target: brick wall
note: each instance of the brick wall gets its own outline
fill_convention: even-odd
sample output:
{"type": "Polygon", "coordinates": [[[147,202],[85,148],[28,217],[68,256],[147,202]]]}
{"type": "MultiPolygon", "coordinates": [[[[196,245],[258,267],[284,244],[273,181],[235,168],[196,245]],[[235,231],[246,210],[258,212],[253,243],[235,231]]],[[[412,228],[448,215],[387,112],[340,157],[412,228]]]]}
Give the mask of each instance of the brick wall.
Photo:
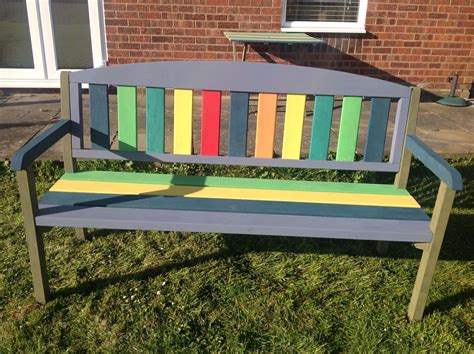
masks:
{"type": "MultiPolygon", "coordinates": [[[[249,51],[248,60],[261,62],[268,51],[267,60],[342,70],[395,81],[405,81],[433,91],[450,89],[447,77],[455,73],[460,73],[459,87],[465,95],[470,89],[474,76],[474,0],[369,0],[366,23],[367,34],[314,34],[328,42],[327,46],[305,47],[303,55],[298,55],[299,48],[276,45],[255,47],[249,51]]],[[[109,64],[164,60],[232,60],[232,47],[223,35],[223,31],[280,31],[281,0],[104,0],[109,64]]]]}

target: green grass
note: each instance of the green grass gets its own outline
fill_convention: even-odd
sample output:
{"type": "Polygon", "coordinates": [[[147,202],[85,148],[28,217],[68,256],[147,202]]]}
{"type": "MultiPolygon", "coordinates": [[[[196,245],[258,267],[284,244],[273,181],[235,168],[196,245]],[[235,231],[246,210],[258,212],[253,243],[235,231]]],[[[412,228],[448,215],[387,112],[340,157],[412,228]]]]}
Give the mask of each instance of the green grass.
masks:
{"type": "MultiPolygon", "coordinates": [[[[53,300],[45,306],[35,304],[32,294],[32,285],[16,184],[7,162],[1,163],[0,226],[0,352],[39,351],[141,351],[150,350],[190,352],[205,351],[305,351],[446,351],[467,352],[473,350],[474,307],[472,298],[474,293],[473,241],[474,219],[474,162],[471,157],[451,160],[464,176],[466,189],[457,196],[424,318],[421,323],[407,323],[406,314],[421,252],[406,244],[392,244],[388,257],[376,257],[375,242],[356,242],[341,240],[302,239],[213,234],[92,230],[92,242],[82,242],[74,238],[72,230],[56,228],[44,235],[53,300]]],[[[367,182],[390,182],[392,177],[384,174],[254,168],[233,168],[185,165],[160,167],[129,162],[99,162],[80,163],[80,169],[103,168],[116,170],[314,180],[313,179],[367,182]]],[[[410,190],[430,213],[436,196],[438,181],[418,163],[413,164],[410,190]]],[[[62,173],[61,163],[46,161],[36,164],[38,193],[44,192],[62,173]]]]}

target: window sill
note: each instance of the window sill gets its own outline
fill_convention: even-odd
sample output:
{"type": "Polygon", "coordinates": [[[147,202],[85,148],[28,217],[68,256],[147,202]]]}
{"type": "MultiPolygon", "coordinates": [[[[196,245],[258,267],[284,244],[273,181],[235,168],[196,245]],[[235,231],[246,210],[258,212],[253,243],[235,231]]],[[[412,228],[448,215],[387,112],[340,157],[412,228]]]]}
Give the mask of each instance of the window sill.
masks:
{"type": "Polygon", "coordinates": [[[293,32],[316,33],[345,33],[358,34],[362,34],[366,33],[366,30],[362,28],[335,28],[315,27],[281,27],[281,31],[284,32],[293,32]]]}

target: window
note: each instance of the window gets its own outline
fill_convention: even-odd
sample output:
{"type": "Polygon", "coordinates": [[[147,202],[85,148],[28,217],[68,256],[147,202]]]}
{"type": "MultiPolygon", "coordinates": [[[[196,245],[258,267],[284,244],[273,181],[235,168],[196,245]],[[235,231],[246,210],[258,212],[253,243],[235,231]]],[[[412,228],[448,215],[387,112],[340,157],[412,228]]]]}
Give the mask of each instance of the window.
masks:
{"type": "Polygon", "coordinates": [[[283,0],[282,27],[282,31],[307,32],[359,33],[365,33],[365,21],[367,5],[367,0],[283,0]]]}

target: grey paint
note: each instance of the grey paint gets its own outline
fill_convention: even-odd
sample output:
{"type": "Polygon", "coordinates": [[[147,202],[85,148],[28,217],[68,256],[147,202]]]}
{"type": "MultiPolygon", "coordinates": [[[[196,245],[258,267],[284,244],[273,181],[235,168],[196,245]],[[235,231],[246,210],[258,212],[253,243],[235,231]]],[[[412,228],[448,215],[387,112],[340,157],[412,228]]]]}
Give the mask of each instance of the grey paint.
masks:
{"type": "Polygon", "coordinates": [[[429,221],[409,221],[351,218],[343,218],[257,214],[231,213],[144,209],[59,206],[40,204],[39,214],[36,218],[37,225],[44,226],[92,227],[97,228],[172,231],[201,232],[213,232],[262,235],[289,236],[332,238],[360,240],[374,240],[408,242],[430,242],[432,235],[429,229],[429,221]]]}
{"type": "Polygon", "coordinates": [[[220,164],[227,165],[261,166],[274,167],[309,168],[330,169],[360,171],[398,172],[399,167],[399,163],[368,162],[362,161],[352,162],[338,161],[308,160],[278,159],[274,158],[270,159],[263,158],[243,157],[219,156],[184,155],[155,153],[135,152],[100,150],[73,149],[73,157],[79,158],[128,160],[153,162],[176,163],[220,164]]]}
{"type": "Polygon", "coordinates": [[[400,98],[397,107],[396,115],[395,120],[395,127],[391,146],[390,157],[389,162],[399,164],[401,160],[402,152],[406,133],[406,128],[408,116],[409,102],[409,98],[400,98]]]}
{"type": "Polygon", "coordinates": [[[209,61],[195,61],[177,62],[169,61],[119,65],[103,68],[90,69],[71,73],[70,77],[71,83],[83,83],[175,88],[188,89],[222,90],[227,91],[281,93],[331,95],[345,95],[379,97],[410,97],[410,87],[368,77],[337,71],[291,65],[247,62],[209,61]]]}
{"type": "Polygon", "coordinates": [[[70,99],[72,128],[72,145],[73,149],[78,148],[83,148],[83,116],[82,93],[82,85],[75,83],[70,83],[70,99]]]}

